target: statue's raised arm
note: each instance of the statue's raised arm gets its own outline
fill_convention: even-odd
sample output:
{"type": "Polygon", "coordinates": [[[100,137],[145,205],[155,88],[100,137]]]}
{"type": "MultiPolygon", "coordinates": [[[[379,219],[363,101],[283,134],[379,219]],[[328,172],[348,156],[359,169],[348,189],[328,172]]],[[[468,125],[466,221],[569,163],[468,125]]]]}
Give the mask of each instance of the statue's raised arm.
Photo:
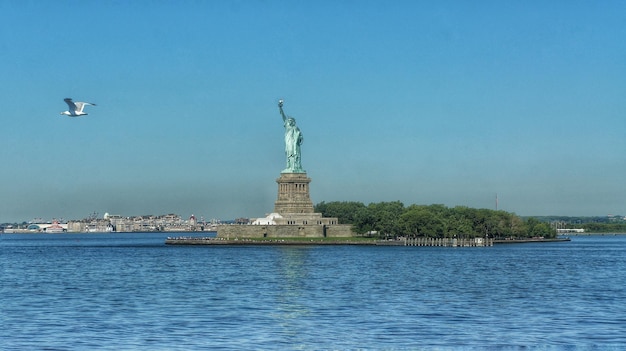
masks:
{"type": "Polygon", "coordinates": [[[278,105],[283,121],[284,122],[285,122],[287,118],[282,108],[284,102],[281,98],[281,100],[279,100],[278,105]]]}

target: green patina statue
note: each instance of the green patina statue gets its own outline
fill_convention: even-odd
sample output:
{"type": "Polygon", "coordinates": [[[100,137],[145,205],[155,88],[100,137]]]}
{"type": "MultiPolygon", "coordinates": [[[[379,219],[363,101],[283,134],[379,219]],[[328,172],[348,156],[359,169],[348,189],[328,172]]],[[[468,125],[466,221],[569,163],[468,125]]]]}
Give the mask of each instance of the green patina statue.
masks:
{"type": "Polygon", "coordinates": [[[285,141],[286,167],[281,173],[307,173],[302,169],[301,162],[301,145],[303,141],[303,137],[300,129],[296,126],[296,122],[294,118],[286,116],[283,110],[283,100],[279,100],[278,106],[284,123],[285,131],[285,141]]]}

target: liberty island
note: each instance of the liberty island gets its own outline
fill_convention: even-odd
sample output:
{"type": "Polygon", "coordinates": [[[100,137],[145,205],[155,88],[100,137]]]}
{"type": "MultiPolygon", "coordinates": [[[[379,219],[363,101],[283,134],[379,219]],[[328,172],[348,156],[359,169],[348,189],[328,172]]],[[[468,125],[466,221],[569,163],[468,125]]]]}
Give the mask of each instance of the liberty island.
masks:
{"type": "MultiPolygon", "coordinates": [[[[368,229],[370,234],[365,237],[363,228],[349,221],[342,222],[336,217],[324,217],[322,213],[345,213],[346,211],[325,212],[323,208],[332,204],[323,204],[317,213],[310,198],[310,186],[311,180],[302,166],[302,151],[303,135],[294,118],[284,113],[284,100],[279,100],[278,105],[284,128],[284,141],[285,167],[277,178],[278,192],[273,211],[264,217],[255,219],[244,224],[218,224],[216,237],[198,238],[178,237],[165,239],[167,245],[252,245],[256,244],[295,245],[303,244],[413,246],[484,247],[491,246],[498,241],[495,234],[497,230],[489,227],[481,228],[479,232],[468,234],[471,228],[467,227],[446,233],[441,228],[444,218],[441,214],[437,220],[431,210],[453,212],[466,217],[474,214],[462,209],[447,210],[436,206],[428,207],[411,207],[397,220],[402,221],[406,227],[390,236],[384,231],[384,236],[380,236],[376,229],[368,229]],[[424,223],[423,218],[427,218],[430,223],[424,223]]],[[[545,238],[541,235],[533,235],[534,239],[545,241],[565,241],[570,239],[545,238]]],[[[528,242],[528,238],[514,241],[512,237],[507,237],[507,243],[520,242],[528,242]]],[[[349,212],[365,213],[352,207],[349,212]]],[[[511,223],[520,219],[511,218],[511,223]]]]}

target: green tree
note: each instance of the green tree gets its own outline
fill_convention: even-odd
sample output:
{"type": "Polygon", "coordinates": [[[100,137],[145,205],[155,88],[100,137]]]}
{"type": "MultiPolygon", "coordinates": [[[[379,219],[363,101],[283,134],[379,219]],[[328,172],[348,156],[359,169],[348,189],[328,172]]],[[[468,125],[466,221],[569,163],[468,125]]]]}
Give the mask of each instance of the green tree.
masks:
{"type": "Polygon", "coordinates": [[[362,235],[367,233],[371,233],[377,230],[375,228],[376,221],[369,208],[367,206],[362,208],[358,209],[354,216],[353,229],[356,233],[362,235]]]}
{"type": "Polygon", "coordinates": [[[526,232],[528,237],[537,237],[552,238],[556,237],[556,231],[553,227],[552,229],[549,224],[544,222],[541,222],[535,218],[530,217],[526,221],[526,225],[527,229],[526,232]]]}
{"type": "Polygon", "coordinates": [[[366,207],[363,203],[357,202],[321,202],[314,207],[315,212],[322,213],[323,217],[333,217],[338,218],[338,222],[341,224],[353,224],[355,221],[355,217],[358,212],[366,207]]]}
{"type": "Polygon", "coordinates": [[[410,206],[400,217],[400,226],[406,235],[414,237],[418,236],[433,237],[443,237],[446,230],[446,225],[440,214],[427,207],[421,206],[410,206]]]}
{"type": "Polygon", "coordinates": [[[401,229],[399,223],[399,219],[404,211],[404,205],[399,201],[392,202],[388,202],[372,203],[367,206],[370,211],[370,215],[373,217],[374,223],[373,230],[377,231],[381,237],[393,237],[401,235],[401,229]]]}

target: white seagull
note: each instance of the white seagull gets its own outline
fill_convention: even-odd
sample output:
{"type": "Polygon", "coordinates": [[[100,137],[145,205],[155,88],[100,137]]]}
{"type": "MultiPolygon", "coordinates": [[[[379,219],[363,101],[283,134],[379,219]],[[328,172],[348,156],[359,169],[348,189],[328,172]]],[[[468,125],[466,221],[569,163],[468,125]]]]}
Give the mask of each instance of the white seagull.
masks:
{"type": "Polygon", "coordinates": [[[71,98],[65,98],[64,100],[67,104],[69,106],[69,110],[67,111],[61,112],[61,115],[66,115],[72,117],[77,117],[82,116],[88,114],[83,112],[85,105],[90,105],[95,106],[97,105],[92,103],[86,102],[73,102],[71,98]]]}

